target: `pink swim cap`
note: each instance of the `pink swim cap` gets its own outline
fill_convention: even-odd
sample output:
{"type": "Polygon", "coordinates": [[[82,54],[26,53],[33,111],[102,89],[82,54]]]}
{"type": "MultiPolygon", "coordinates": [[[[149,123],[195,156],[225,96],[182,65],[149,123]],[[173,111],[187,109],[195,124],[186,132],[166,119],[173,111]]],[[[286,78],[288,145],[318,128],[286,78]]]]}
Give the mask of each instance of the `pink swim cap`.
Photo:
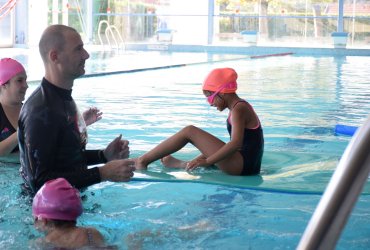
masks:
{"type": "Polygon", "coordinates": [[[236,81],[238,76],[234,69],[230,68],[218,68],[213,70],[212,70],[204,80],[202,89],[205,90],[210,91],[214,91],[212,92],[218,91],[221,93],[235,93],[237,89],[237,83],[236,81]]]}
{"type": "Polygon", "coordinates": [[[47,181],[36,194],[33,200],[32,210],[33,216],[47,219],[51,219],[71,221],[75,221],[81,215],[83,210],[81,200],[78,189],[73,188],[69,182],[63,178],[58,178],[53,180],[47,181]]]}
{"type": "Polygon", "coordinates": [[[25,71],[24,67],[17,61],[13,59],[9,58],[4,58],[0,60],[0,85],[2,85],[4,84],[17,74],[25,71]]]}

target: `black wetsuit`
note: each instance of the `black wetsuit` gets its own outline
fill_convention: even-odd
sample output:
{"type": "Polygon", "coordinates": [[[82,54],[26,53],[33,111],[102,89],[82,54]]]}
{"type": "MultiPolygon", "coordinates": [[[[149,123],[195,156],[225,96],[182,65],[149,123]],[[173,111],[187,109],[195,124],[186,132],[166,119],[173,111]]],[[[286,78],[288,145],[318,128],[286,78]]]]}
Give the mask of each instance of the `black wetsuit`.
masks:
{"type": "MultiPolygon", "coordinates": [[[[16,130],[12,125],[8,119],[5,113],[1,104],[0,102],[0,141],[3,141],[14,133],[16,132],[16,130]]],[[[11,153],[15,153],[19,151],[19,149],[18,144],[12,151],[11,153]]]]}
{"type": "MultiPolygon", "coordinates": [[[[255,175],[260,173],[261,165],[262,158],[264,149],[264,140],[262,127],[259,122],[259,127],[251,129],[245,128],[244,133],[243,144],[240,153],[242,154],[244,162],[243,165],[243,170],[241,175],[255,175]]],[[[227,122],[227,129],[231,137],[232,126],[230,123],[228,117],[227,122]]],[[[234,106],[239,103],[244,101],[239,101],[234,106]]],[[[246,104],[250,105],[247,101],[246,104]]],[[[252,106],[249,107],[253,109],[252,106]]]]}
{"type": "Polygon", "coordinates": [[[82,132],[78,122],[81,116],[71,95],[73,91],[59,88],[43,79],[40,86],[35,90],[22,107],[19,120],[18,136],[19,142],[21,167],[20,171],[25,183],[25,187],[32,193],[36,193],[39,188],[47,181],[59,177],[63,177],[68,180],[71,184],[77,188],[83,188],[101,181],[99,171],[97,167],[88,169],[87,166],[104,162],[98,150],[85,150],[87,134],[82,132]]]}

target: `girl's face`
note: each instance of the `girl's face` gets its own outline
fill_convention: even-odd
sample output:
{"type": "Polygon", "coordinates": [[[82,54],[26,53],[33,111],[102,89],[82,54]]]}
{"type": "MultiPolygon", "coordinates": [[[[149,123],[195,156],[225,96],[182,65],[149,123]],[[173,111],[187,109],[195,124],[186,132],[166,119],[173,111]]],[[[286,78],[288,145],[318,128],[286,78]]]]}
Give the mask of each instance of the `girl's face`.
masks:
{"type": "Polygon", "coordinates": [[[1,86],[1,93],[6,95],[6,97],[11,101],[9,102],[17,103],[21,103],[25,98],[26,92],[28,88],[27,80],[27,76],[25,72],[21,72],[16,75],[10,79],[7,83],[1,86]]]}
{"type": "Polygon", "coordinates": [[[218,92],[204,91],[204,95],[206,96],[207,100],[211,107],[212,106],[213,106],[217,108],[217,110],[222,111],[226,108],[226,103],[223,97],[223,94],[222,94],[218,92]]]}

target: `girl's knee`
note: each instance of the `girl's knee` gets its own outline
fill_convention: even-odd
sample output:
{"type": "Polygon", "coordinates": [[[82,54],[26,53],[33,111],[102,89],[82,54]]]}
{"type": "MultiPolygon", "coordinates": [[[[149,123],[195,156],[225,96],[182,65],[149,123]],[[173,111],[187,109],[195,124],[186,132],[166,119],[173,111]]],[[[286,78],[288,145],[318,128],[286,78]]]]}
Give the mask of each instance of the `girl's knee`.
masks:
{"type": "Polygon", "coordinates": [[[197,136],[198,132],[200,129],[193,125],[189,125],[185,127],[181,130],[181,132],[182,136],[188,140],[188,141],[192,142],[194,140],[194,136],[197,136]]]}
{"type": "Polygon", "coordinates": [[[187,134],[192,134],[196,131],[200,129],[193,125],[189,125],[187,126],[182,129],[184,133],[185,132],[187,134]]]}

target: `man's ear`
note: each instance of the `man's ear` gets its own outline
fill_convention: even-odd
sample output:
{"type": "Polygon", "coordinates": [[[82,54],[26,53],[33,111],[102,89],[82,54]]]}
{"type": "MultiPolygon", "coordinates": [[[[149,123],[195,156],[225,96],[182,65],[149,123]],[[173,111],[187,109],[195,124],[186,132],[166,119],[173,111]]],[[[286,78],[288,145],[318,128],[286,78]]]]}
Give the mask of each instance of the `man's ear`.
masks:
{"type": "Polygon", "coordinates": [[[58,58],[58,52],[55,50],[51,50],[49,53],[49,59],[53,62],[55,62],[58,58]]]}

